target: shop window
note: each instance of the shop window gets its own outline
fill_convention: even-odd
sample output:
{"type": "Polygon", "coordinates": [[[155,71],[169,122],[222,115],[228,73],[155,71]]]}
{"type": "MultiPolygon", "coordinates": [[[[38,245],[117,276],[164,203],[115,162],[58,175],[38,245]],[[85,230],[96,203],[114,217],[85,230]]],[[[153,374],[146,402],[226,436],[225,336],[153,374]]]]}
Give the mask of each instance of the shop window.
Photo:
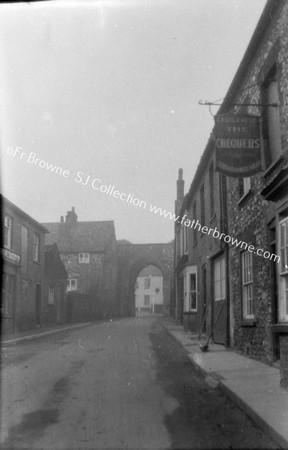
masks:
{"type": "Polygon", "coordinates": [[[279,272],[280,282],[279,315],[279,322],[288,322],[288,218],[286,218],[280,222],[279,238],[280,260],[280,268],[279,272]]]}
{"type": "Polygon", "coordinates": [[[214,261],[214,297],[215,301],[219,301],[227,299],[226,298],[226,271],[225,256],[222,256],[214,261]]]}
{"type": "Polygon", "coordinates": [[[5,215],[4,224],[4,247],[8,249],[11,249],[12,247],[12,220],[10,216],[5,215]]]}
{"type": "Polygon", "coordinates": [[[34,233],[33,248],[33,260],[37,262],[41,261],[40,260],[40,236],[36,233],[34,233]]]}
{"type": "Polygon", "coordinates": [[[66,291],[69,292],[78,290],[77,289],[77,279],[67,279],[67,287],[66,291]]]}
{"type": "Polygon", "coordinates": [[[277,104],[277,106],[264,106],[262,115],[263,119],[263,137],[266,144],[266,157],[267,165],[269,166],[278,160],[282,153],[281,138],[280,115],[279,110],[280,106],[279,92],[277,78],[277,68],[275,64],[270,71],[265,80],[262,86],[262,96],[264,105],[270,105],[277,104]]]}
{"type": "Polygon", "coordinates": [[[88,253],[79,253],[79,259],[78,257],[79,263],[81,263],[85,264],[90,263],[90,254],[88,253]]]}
{"type": "Polygon", "coordinates": [[[241,252],[242,283],[242,308],[243,320],[249,320],[254,319],[253,288],[253,257],[252,253],[248,251],[241,252]]]}

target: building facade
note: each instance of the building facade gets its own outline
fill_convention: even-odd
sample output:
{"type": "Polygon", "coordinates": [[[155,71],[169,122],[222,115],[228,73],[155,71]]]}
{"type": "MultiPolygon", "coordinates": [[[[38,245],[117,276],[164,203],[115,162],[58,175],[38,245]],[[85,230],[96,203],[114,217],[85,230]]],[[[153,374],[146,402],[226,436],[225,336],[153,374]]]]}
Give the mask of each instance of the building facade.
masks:
{"type": "Polygon", "coordinates": [[[229,280],[227,258],[228,258],[227,245],[224,241],[218,238],[221,234],[227,232],[227,215],[226,186],[225,177],[214,171],[214,145],[212,137],[208,143],[199,164],[189,190],[184,198],[184,182],[182,178],[183,172],[180,168],[177,183],[177,199],[175,205],[175,215],[179,217],[175,224],[175,256],[176,317],[184,325],[184,329],[194,332],[209,332],[214,328],[214,341],[225,345],[229,345],[229,293],[228,284],[229,280]]]}
{"type": "Polygon", "coordinates": [[[48,231],[39,223],[3,196],[1,196],[3,224],[4,225],[2,255],[3,268],[2,275],[2,302],[1,306],[2,326],[3,333],[8,333],[33,328],[43,325],[43,309],[44,261],[44,236],[48,231]]]}
{"type": "MultiPolygon", "coordinates": [[[[217,165],[215,127],[201,159],[189,191],[184,198],[182,176],[181,172],[177,183],[178,189],[175,213],[180,216],[175,226],[176,315],[191,330],[199,328],[200,319],[207,332],[213,329],[215,341],[230,345],[248,356],[270,364],[280,359],[282,385],[288,383],[288,223],[288,2],[283,0],[268,0],[245,54],[216,117],[232,115],[236,118],[249,116],[260,122],[258,141],[261,155],[257,164],[261,170],[248,176],[235,175],[213,171],[217,165]],[[218,331],[222,333],[219,340],[218,331]]],[[[247,133],[246,148],[251,143],[247,133]]],[[[239,129],[232,126],[231,130],[237,134],[239,129]]]]}
{"type": "Polygon", "coordinates": [[[139,274],[136,281],[135,286],[135,303],[136,311],[148,311],[154,314],[158,314],[163,312],[163,277],[161,272],[156,266],[151,265],[144,268],[139,274]]]}
{"type": "Polygon", "coordinates": [[[51,244],[56,243],[59,249],[60,257],[63,262],[68,275],[66,291],[67,291],[68,321],[87,320],[92,320],[109,317],[114,315],[116,296],[117,262],[117,248],[113,221],[85,222],[79,222],[73,207],[72,210],[67,212],[66,219],[62,217],[59,223],[47,223],[43,225],[51,232],[46,238],[46,244],[51,244]]]}
{"type": "Polygon", "coordinates": [[[62,324],[66,322],[67,318],[66,292],[67,280],[67,273],[64,265],[60,257],[57,245],[53,244],[51,245],[45,245],[45,258],[44,281],[43,304],[43,321],[45,325],[62,324]]]}

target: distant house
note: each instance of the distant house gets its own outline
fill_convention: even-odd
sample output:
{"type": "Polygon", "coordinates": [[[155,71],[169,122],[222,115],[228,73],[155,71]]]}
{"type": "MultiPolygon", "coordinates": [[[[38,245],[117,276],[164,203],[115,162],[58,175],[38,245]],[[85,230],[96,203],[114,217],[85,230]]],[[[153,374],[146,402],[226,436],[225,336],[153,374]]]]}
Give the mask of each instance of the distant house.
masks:
{"type": "Polygon", "coordinates": [[[116,289],[117,265],[117,257],[115,231],[113,221],[85,222],[79,222],[76,212],[73,207],[72,210],[67,212],[66,218],[61,217],[60,222],[43,224],[50,232],[46,239],[46,245],[56,243],[58,247],[61,258],[68,274],[66,290],[68,294],[67,298],[69,315],[69,321],[75,321],[94,320],[100,318],[105,318],[113,315],[116,289]]]}
{"type": "Polygon", "coordinates": [[[43,304],[43,322],[47,325],[66,323],[66,295],[67,273],[64,265],[62,261],[56,244],[49,245],[45,245],[45,258],[44,281],[43,304]]]}
{"type": "Polygon", "coordinates": [[[43,325],[43,294],[44,272],[44,239],[45,233],[48,233],[47,229],[6,198],[1,195],[2,212],[3,222],[3,246],[1,249],[3,264],[2,293],[1,312],[2,320],[2,332],[5,333],[19,331],[43,325]]]}
{"type": "Polygon", "coordinates": [[[162,272],[155,266],[151,265],[144,268],[139,274],[136,281],[135,290],[135,303],[136,311],[149,311],[153,313],[163,313],[163,279],[162,272]]]}

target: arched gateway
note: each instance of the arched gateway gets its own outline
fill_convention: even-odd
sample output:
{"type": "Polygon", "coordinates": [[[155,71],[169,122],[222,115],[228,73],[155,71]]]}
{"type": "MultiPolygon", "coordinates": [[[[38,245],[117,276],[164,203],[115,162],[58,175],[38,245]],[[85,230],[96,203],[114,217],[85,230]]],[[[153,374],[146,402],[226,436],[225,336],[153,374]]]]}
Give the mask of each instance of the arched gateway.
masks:
{"type": "Polygon", "coordinates": [[[173,284],[174,244],[173,242],[165,244],[133,244],[119,241],[118,244],[118,261],[117,300],[120,310],[119,312],[121,316],[135,316],[135,284],[137,277],[141,270],[150,265],[154,265],[161,270],[163,277],[164,314],[169,314],[170,310],[170,303],[171,291],[173,284]]]}

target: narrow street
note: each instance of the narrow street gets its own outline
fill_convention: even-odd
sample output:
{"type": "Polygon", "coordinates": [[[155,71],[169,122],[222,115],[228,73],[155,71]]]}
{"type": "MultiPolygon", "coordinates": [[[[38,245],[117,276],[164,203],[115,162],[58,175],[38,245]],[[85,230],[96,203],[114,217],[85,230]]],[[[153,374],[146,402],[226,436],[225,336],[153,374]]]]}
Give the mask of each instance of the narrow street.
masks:
{"type": "Polygon", "coordinates": [[[14,449],[22,448],[31,449],[132,449],[265,448],[278,448],[276,444],[266,435],[220,391],[207,385],[188,360],[186,352],[164,328],[162,318],[144,317],[104,322],[73,330],[59,333],[5,348],[2,352],[1,448],[14,449]]]}

